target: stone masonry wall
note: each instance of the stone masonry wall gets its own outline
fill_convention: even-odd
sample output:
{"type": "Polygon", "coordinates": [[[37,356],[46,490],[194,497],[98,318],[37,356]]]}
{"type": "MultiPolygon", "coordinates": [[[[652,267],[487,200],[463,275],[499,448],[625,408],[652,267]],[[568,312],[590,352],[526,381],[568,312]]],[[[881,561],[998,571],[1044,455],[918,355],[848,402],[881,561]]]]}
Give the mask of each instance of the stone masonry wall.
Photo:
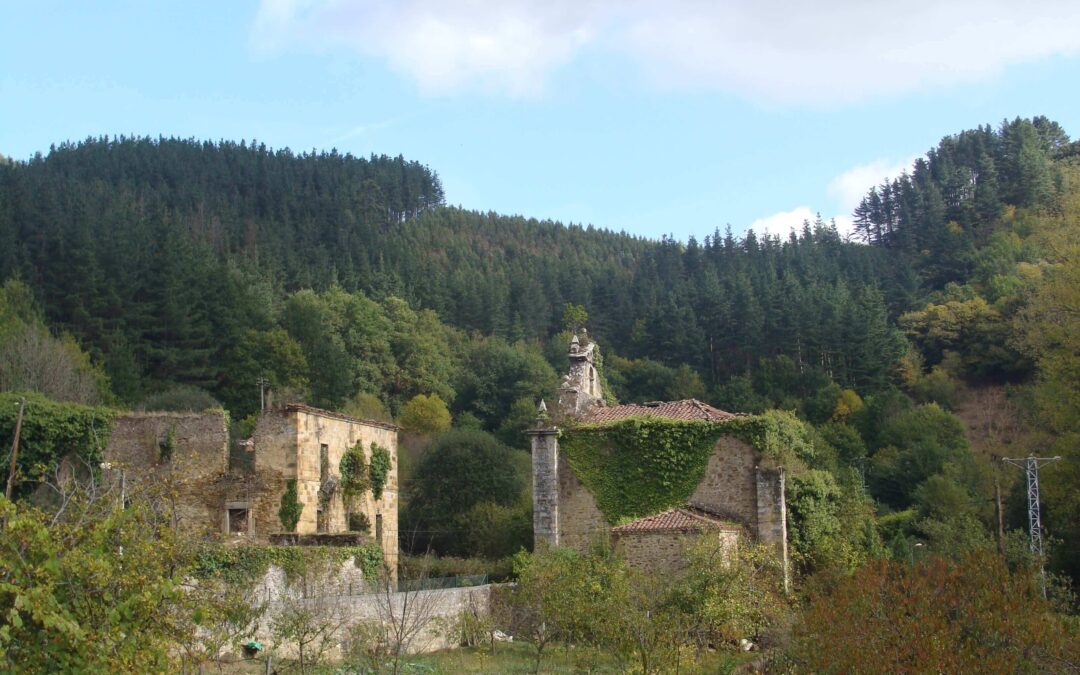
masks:
{"type": "Polygon", "coordinates": [[[217,531],[222,527],[223,510],[220,502],[221,492],[215,483],[228,472],[228,433],[226,416],[222,410],[199,413],[153,412],[131,412],[117,417],[104,454],[105,461],[112,465],[112,471],[117,480],[122,478],[129,495],[144,490],[154,490],[171,502],[176,523],[181,527],[217,531]]]}
{"type": "Polygon", "coordinates": [[[580,551],[586,551],[595,544],[609,540],[611,525],[598,507],[595,498],[580,481],[564,457],[560,457],[558,462],[559,518],[559,544],[580,551]]]}
{"type": "MultiPolygon", "coordinates": [[[[392,605],[394,616],[401,617],[407,602],[412,617],[423,614],[426,618],[409,648],[409,653],[426,653],[459,646],[450,625],[461,613],[467,610],[483,615],[490,611],[492,585],[473,587],[392,593],[336,594],[297,598],[289,591],[277,600],[273,594],[254,637],[269,647],[280,657],[295,658],[293,646],[274,646],[269,625],[284,603],[302,605],[318,614],[332,615],[339,618],[342,626],[333,634],[338,646],[327,655],[331,658],[339,658],[348,647],[350,629],[359,623],[386,621],[389,615],[386,609],[392,605]]],[[[271,569],[267,577],[282,577],[280,570],[271,569]]]]}
{"type": "Polygon", "coordinates": [[[756,532],[758,515],[755,470],[757,463],[757,452],[748,444],[735,438],[725,436],[718,441],[707,463],[703,478],[688,501],[690,505],[720,516],[740,522],[751,532],[756,532]]]}
{"type": "MultiPolygon", "coordinates": [[[[387,563],[392,569],[396,568],[398,545],[398,503],[397,434],[394,428],[356,422],[333,414],[310,410],[287,410],[265,413],[259,420],[255,434],[256,468],[269,473],[277,473],[280,477],[273,492],[266,491],[263,505],[255,512],[255,524],[277,523],[271,530],[280,533],[281,527],[276,515],[288,479],[296,478],[298,501],[304,506],[295,532],[303,534],[318,532],[319,491],[321,483],[321,446],[326,445],[328,462],[327,473],[340,481],[340,461],[345,452],[359,442],[365,450],[365,459],[370,463],[372,442],[390,452],[391,466],[381,499],[376,500],[369,491],[354,500],[351,508],[366,515],[370,524],[372,537],[383,549],[387,563]],[[381,538],[377,538],[377,526],[381,521],[381,538]]],[[[342,491],[337,488],[326,506],[325,523],[327,532],[345,532],[348,526],[342,491]]]]}
{"type": "MultiPolygon", "coordinates": [[[[721,437],[709,457],[703,477],[688,501],[690,505],[742,524],[746,531],[763,542],[777,544],[786,561],[786,511],[784,507],[782,469],[759,469],[758,454],[749,444],[732,437],[721,437]]],[[[534,529],[537,522],[537,505],[542,505],[544,513],[557,512],[558,544],[584,551],[597,541],[607,536],[611,526],[600,511],[593,496],[580,481],[564,458],[558,457],[558,497],[554,505],[534,499],[534,529]]],[[[538,489],[537,474],[537,452],[534,444],[534,490],[538,489]]]]}
{"type": "Polygon", "coordinates": [[[613,550],[626,562],[629,567],[641,570],[656,570],[676,572],[685,568],[689,561],[692,548],[704,537],[717,537],[724,551],[734,551],[737,546],[740,533],[736,527],[701,533],[669,531],[651,532],[630,532],[613,535],[613,550]]]}

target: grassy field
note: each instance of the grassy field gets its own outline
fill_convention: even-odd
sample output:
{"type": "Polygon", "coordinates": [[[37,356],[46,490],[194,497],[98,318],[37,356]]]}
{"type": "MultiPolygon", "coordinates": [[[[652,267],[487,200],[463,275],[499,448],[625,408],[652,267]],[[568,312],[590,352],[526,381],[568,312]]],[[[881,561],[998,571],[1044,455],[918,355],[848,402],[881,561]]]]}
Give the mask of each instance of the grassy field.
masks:
{"type": "MultiPolygon", "coordinates": [[[[498,644],[494,655],[487,649],[464,648],[410,657],[402,667],[401,672],[416,675],[501,674],[516,675],[536,672],[535,652],[530,645],[522,643],[498,644]]],[[[545,650],[538,672],[552,674],[641,672],[637,663],[626,664],[625,670],[611,654],[591,650],[554,646],[545,650]]],[[[709,653],[696,662],[692,655],[687,655],[679,670],[680,674],[721,675],[730,672],[746,658],[728,653],[709,653]]],[[[328,663],[307,671],[321,675],[360,675],[373,672],[368,664],[328,663]]],[[[260,660],[246,663],[235,669],[226,668],[224,672],[245,673],[262,673],[264,664],[260,660]]],[[[275,663],[275,672],[300,672],[294,663],[275,663]]],[[[387,666],[382,672],[391,672],[387,666]]]]}

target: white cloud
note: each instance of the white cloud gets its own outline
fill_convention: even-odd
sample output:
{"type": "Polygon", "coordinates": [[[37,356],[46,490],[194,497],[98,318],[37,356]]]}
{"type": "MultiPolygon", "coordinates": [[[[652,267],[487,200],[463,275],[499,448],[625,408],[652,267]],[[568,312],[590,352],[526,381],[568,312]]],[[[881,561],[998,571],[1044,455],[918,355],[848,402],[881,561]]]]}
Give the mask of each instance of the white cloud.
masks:
{"type": "Polygon", "coordinates": [[[898,177],[905,171],[909,172],[918,156],[913,157],[897,162],[881,159],[855,166],[834,178],[827,187],[827,192],[835,201],[840,211],[850,215],[870,189],[888,180],[898,177]]]}
{"type": "Polygon", "coordinates": [[[772,215],[755,220],[748,228],[754,231],[758,236],[769,235],[775,235],[785,239],[792,230],[800,230],[804,221],[814,222],[818,215],[808,207],[801,206],[789,211],[779,212],[772,215]]]}
{"type": "Polygon", "coordinates": [[[531,97],[542,93],[549,74],[572,59],[578,49],[592,40],[593,4],[563,0],[535,3],[519,0],[504,0],[500,2],[417,0],[384,3],[377,0],[262,0],[251,39],[256,50],[270,53],[296,43],[311,49],[343,48],[385,60],[392,68],[412,78],[425,94],[442,94],[465,88],[489,89],[517,97],[531,97]]]}
{"type": "Polygon", "coordinates": [[[1070,0],[1047,0],[1030,5],[1009,0],[913,0],[907,4],[843,1],[796,3],[777,0],[734,0],[727,2],[628,0],[397,0],[261,0],[252,33],[252,43],[257,51],[272,52],[294,46],[317,50],[342,48],[384,60],[393,68],[412,78],[424,92],[436,94],[478,88],[520,97],[541,94],[552,72],[570,63],[587,46],[627,56],[658,86],[731,91],[763,101],[828,105],[982,79],[1011,64],[1080,52],[1080,4],[1070,0]]]}
{"type": "MultiPolygon", "coordinates": [[[[804,222],[809,221],[812,225],[816,220],[819,214],[806,206],[800,206],[791,210],[779,212],[753,221],[747,228],[760,237],[765,235],[778,236],[782,239],[786,239],[792,231],[801,232],[804,222]]],[[[843,215],[838,215],[830,218],[824,218],[825,223],[834,222],[837,230],[841,237],[847,237],[852,233],[853,223],[850,217],[843,215]]]]}

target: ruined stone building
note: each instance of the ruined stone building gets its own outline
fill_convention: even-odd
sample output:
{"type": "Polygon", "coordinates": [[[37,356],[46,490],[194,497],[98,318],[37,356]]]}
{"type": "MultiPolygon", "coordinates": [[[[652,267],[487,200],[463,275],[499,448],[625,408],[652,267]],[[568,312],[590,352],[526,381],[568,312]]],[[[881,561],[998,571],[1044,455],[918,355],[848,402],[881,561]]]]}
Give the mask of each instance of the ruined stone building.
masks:
{"type": "Polygon", "coordinates": [[[758,450],[733,435],[723,435],[723,424],[740,417],[695,400],[618,405],[605,404],[594,344],[575,335],[569,347],[570,369],[559,391],[558,406],[549,414],[542,403],[537,426],[532,432],[534,538],[536,545],[561,545],[584,551],[599,540],[608,539],[630,564],[677,567],[689,542],[706,533],[718,537],[725,547],[733,544],[740,535],[775,547],[787,564],[787,545],[784,468],[771,465],[758,450]],[[685,503],[670,505],[670,510],[644,515],[638,520],[614,528],[566,454],[560,451],[560,437],[565,445],[573,434],[602,432],[604,427],[634,418],[652,418],[708,422],[720,425],[719,439],[709,455],[702,478],[685,503]]]}
{"type": "Polygon", "coordinates": [[[293,480],[300,513],[294,534],[345,533],[364,527],[368,536],[380,545],[392,570],[397,562],[398,524],[397,427],[388,423],[362,420],[300,404],[288,404],[261,414],[253,435],[233,454],[247,457],[242,468],[230,461],[228,425],[225,411],[208,411],[200,413],[134,412],[117,417],[105,453],[106,466],[122,479],[127,489],[155,488],[160,496],[170,502],[177,525],[235,542],[267,543],[285,533],[278,511],[293,480]],[[340,487],[340,460],[350,448],[362,448],[366,463],[370,463],[375,445],[389,454],[390,465],[381,494],[377,499],[371,490],[347,497],[340,487]]]}

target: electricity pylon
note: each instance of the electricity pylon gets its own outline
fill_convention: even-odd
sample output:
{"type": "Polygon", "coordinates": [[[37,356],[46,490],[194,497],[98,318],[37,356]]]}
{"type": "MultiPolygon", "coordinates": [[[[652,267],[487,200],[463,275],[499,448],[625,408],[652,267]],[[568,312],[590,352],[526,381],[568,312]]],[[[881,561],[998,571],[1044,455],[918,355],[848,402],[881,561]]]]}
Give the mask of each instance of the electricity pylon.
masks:
{"type": "Polygon", "coordinates": [[[1030,456],[1022,459],[1003,458],[1002,461],[1024,469],[1027,477],[1028,513],[1030,540],[1030,549],[1033,555],[1041,562],[1043,554],[1042,532],[1039,499],[1039,482],[1038,471],[1041,466],[1060,460],[1060,455],[1052,458],[1041,458],[1030,456]]]}
{"type": "Polygon", "coordinates": [[[1060,460],[1060,456],[1049,458],[1039,458],[1031,456],[1023,459],[1002,458],[1004,462],[1023,468],[1027,475],[1028,514],[1030,537],[1030,547],[1034,560],[1038,563],[1043,598],[1047,598],[1047,586],[1045,573],[1043,565],[1043,555],[1042,532],[1039,499],[1039,482],[1038,471],[1040,466],[1060,460]]]}

